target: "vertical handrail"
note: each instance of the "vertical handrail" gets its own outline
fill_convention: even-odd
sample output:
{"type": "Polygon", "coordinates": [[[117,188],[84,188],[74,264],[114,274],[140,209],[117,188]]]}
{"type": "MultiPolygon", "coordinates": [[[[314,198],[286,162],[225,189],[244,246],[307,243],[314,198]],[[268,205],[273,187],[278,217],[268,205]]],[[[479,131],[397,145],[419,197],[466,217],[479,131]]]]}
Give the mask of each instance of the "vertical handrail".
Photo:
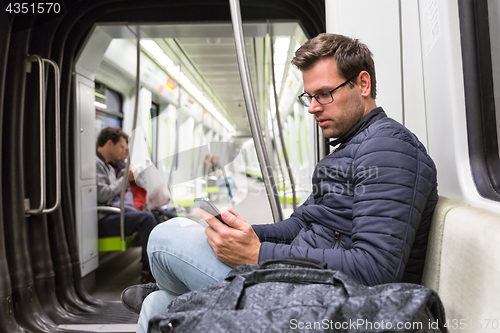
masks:
{"type": "Polygon", "coordinates": [[[286,208],[286,196],[285,181],[285,177],[282,166],[281,161],[281,160],[277,146],[278,146],[277,139],[276,141],[276,136],[274,126],[274,119],[272,115],[272,113],[271,102],[269,98],[269,104],[271,120],[270,128],[271,126],[272,136],[273,136],[272,141],[274,145],[274,149],[273,150],[275,153],[278,161],[278,165],[282,179],[283,179],[283,207],[286,208]]]}
{"type": "Polygon", "coordinates": [[[38,214],[42,212],[45,207],[45,152],[44,148],[45,136],[45,131],[44,127],[45,119],[45,104],[44,81],[44,66],[43,61],[41,57],[37,55],[28,56],[27,61],[30,62],[29,66],[31,66],[31,62],[38,62],[39,66],[39,88],[40,120],[40,184],[40,206],[36,209],[27,209],[26,212],[28,214],[38,214]]]}
{"type": "Polygon", "coordinates": [[[61,192],[61,167],[60,144],[60,71],[58,65],[54,61],[47,59],[43,59],[43,62],[47,63],[53,66],[54,70],[55,80],[55,125],[56,147],[56,198],[53,208],[45,209],[41,212],[45,213],[50,213],[54,211],[58,208],[60,204],[61,192]]]}
{"type": "Polygon", "coordinates": [[[319,131],[317,123],[314,123],[313,129],[313,133],[314,141],[313,139],[314,147],[314,159],[315,165],[319,163],[320,160],[319,155],[319,131]]]}
{"type": "MultiPolygon", "coordinates": [[[[124,201],[124,196],[128,183],[128,176],[130,168],[131,158],[134,145],[135,134],[130,136],[129,149],[129,153],[125,169],[124,178],[122,185],[120,196],[120,233],[122,250],[125,250],[125,243],[124,216],[125,212],[124,201]]],[[[138,106],[139,101],[140,87],[140,56],[141,52],[140,39],[140,32],[139,27],[137,27],[136,36],[137,36],[136,65],[136,91],[134,113],[134,117],[132,127],[132,132],[134,131],[137,125],[138,106]]]]}
{"type": "Polygon", "coordinates": [[[270,163],[265,146],[256,106],[255,98],[253,93],[249,69],[244,40],[239,0],[230,0],[230,5],[232,24],[233,28],[236,52],[244,97],[251,129],[262,174],[275,222],[281,221],[283,217],[278,195],[273,176],[270,169],[270,163]]]}
{"type": "Polygon", "coordinates": [[[177,100],[178,107],[176,107],[175,118],[175,131],[174,154],[170,156],[172,156],[172,160],[170,166],[167,187],[171,188],[170,187],[174,170],[174,167],[177,171],[177,165],[179,149],[179,113],[178,111],[181,107],[181,96],[183,89],[182,85],[180,85],[180,76],[181,72],[182,64],[179,64],[179,72],[177,80],[179,84],[179,89],[178,102],[177,100]]]}
{"type": "MultiPolygon", "coordinates": [[[[296,198],[295,184],[286,149],[282,128],[281,126],[278,126],[279,134],[283,153],[290,181],[292,191],[293,201],[293,210],[295,211],[297,207],[296,198]]],[[[274,45],[273,41],[274,35],[271,29],[270,36],[270,42],[271,48],[270,46],[271,56],[271,68],[272,84],[274,95],[274,99],[276,111],[276,115],[278,124],[282,123],[280,118],[279,108],[278,97],[276,89],[275,77],[274,64],[274,45]]]]}

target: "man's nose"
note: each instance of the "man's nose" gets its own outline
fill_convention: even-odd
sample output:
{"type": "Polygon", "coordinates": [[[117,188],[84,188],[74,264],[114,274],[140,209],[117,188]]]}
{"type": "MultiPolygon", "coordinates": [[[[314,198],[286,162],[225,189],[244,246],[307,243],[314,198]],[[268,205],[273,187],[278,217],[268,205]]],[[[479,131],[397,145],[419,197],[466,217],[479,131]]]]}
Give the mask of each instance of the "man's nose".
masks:
{"type": "Polygon", "coordinates": [[[322,105],[313,97],[312,99],[311,97],[310,105],[308,109],[308,111],[310,114],[314,114],[315,113],[323,110],[323,105],[322,105]]]}

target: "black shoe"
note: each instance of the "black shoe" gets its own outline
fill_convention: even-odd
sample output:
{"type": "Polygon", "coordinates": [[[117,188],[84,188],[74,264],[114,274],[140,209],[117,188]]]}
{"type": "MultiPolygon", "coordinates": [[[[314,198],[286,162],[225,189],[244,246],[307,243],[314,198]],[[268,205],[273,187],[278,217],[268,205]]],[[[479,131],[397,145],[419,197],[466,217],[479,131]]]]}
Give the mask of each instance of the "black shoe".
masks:
{"type": "Polygon", "coordinates": [[[139,314],[144,300],[149,294],[160,289],[158,287],[155,283],[147,283],[149,284],[136,285],[128,287],[122,292],[121,296],[122,304],[128,309],[139,314]]]}

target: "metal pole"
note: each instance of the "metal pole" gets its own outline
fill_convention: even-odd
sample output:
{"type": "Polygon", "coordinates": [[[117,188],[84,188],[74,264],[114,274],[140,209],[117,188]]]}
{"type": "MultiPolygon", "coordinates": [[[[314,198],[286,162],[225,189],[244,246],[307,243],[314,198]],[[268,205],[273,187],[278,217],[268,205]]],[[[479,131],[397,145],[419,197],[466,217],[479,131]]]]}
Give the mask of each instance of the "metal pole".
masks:
{"type": "MultiPolygon", "coordinates": [[[[129,149],[129,153],[125,169],[124,178],[122,185],[120,196],[120,235],[122,243],[122,248],[125,240],[124,221],[125,206],[124,208],[124,195],[128,184],[128,180],[127,180],[130,168],[131,159],[134,139],[135,135],[131,135],[130,138],[129,149]]],[[[134,112],[134,116],[132,128],[132,133],[137,125],[138,108],[140,88],[140,56],[141,52],[140,39],[140,29],[138,25],[136,33],[137,33],[137,42],[136,77],[136,91],[134,112]]]]}
{"type": "Polygon", "coordinates": [[[239,0],[229,0],[230,4],[232,23],[233,28],[236,52],[240,74],[244,96],[246,106],[250,125],[262,174],[275,222],[281,221],[283,217],[278,195],[273,176],[270,169],[270,165],[263,137],[256,106],[255,98],[253,93],[246,52],[244,41],[239,0]]]}
{"type": "Polygon", "coordinates": [[[318,164],[321,159],[320,157],[319,150],[319,131],[317,123],[314,123],[313,127],[313,131],[314,141],[313,139],[314,145],[314,158],[315,164],[318,164]]]}
{"type": "Polygon", "coordinates": [[[177,79],[179,89],[178,104],[176,108],[175,116],[175,134],[174,155],[173,153],[168,178],[168,182],[167,187],[171,188],[170,187],[174,170],[174,167],[177,171],[177,165],[179,149],[179,111],[181,108],[181,95],[183,88],[180,82],[181,68],[181,64],[179,64],[179,76],[177,79]]]}
{"type": "Polygon", "coordinates": [[[274,120],[272,116],[272,112],[270,109],[271,121],[271,128],[273,136],[274,149],[273,149],[277,157],[278,161],[278,165],[282,179],[283,179],[283,205],[285,209],[286,207],[286,194],[285,181],[284,174],[282,166],[281,161],[277,147],[278,143],[277,144],[276,136],[274,128],[274,120]]]}
{"type": "MultiPolygon", "coordinates": [[[[284,140],[283,132],[282,127],[278,126],[280,137],[281,144],[286,165],[290,181],[292,191],[293,201],[293,210],[295,211],[297,207],[295,185],[292,172],[289,161],[284,140]]],[[[276,90],[275,80],[274,61],[274,57],[273,34],[271,31],[270,37],[271,41],[270,45],[271,55],[271,66],[272,82],[276,112],[277,121],[279,125],[282,123],[280,117],[278,101],[278,96],[276,90]]]]}

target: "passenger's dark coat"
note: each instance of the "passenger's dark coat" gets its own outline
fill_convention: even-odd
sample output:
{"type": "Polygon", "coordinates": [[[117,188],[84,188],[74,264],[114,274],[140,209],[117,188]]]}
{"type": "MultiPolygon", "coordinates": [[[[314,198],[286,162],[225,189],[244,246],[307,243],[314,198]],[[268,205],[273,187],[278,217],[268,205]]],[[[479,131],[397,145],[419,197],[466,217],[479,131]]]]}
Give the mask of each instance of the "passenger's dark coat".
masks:
{"type": "Polygon", "coordinates": [[[252,226],[262,243],[259,256],[259,263],[271,258],[292,257],[309,257],[328,263],[328,268],[341,271],[363,284],[372,285],[399,281],[420,283],[425,257],[431,217],[438,199],[435,165],[418,139],[405,127],[387,116],[381,108],[375,108],[346,134],[332,143],[339,146],[316,166],[312,179],[313,191],[309,198],[287,219],[275,224],[252,226]]]}

